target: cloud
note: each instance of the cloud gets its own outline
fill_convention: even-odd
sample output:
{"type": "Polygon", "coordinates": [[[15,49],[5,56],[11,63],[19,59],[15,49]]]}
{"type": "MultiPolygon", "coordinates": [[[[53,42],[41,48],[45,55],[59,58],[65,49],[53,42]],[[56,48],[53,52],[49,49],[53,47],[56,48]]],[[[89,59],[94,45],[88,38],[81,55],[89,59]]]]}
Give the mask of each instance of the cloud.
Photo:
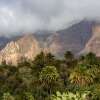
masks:
{"type": "Polygon", "coordinates": [[[77,21],[79,21],[85,18],[90,19],[99,19],[100,17],[100,1],[98,0],[0,0],[0,35],[5,34],[3,35],[15,34],[28,33],[32,33],[38,30],[53,30],[53,31],[68,27],[71,23],[73,23],[77,21]]]}

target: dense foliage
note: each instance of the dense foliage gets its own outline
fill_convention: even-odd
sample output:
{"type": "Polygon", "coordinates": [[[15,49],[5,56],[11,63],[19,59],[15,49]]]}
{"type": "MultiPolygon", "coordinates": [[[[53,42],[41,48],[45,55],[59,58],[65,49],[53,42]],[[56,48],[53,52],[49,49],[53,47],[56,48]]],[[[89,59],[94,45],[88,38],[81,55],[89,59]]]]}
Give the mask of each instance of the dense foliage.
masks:
{"type": "Polygon", "coordinates": [[[69,51],[68,50],[65,54],[63,59],[58,59],[53,55],[51,53],[45,54],[42,52],[32,61],[25,60],[17,64],[19,65],[15,66],[11,65],[6,65],[6,63],[4,61],[0,67],[0,100],[100,100],[100,58],[97,58],[94,53],[89,53],[85,55],[83,55],[79,57],[74,57],[74,55],[69,51]]]}
{"type": "Polygon", "coordinates": [[[51,99],[54,100],[84,100],[88,99],[89,92],[88,91],[83,93],[76,92],[75,94],[70,92],[65,92],[62,94],[59,92],[56,93],[56,95],[52,95],[51,99]]]}

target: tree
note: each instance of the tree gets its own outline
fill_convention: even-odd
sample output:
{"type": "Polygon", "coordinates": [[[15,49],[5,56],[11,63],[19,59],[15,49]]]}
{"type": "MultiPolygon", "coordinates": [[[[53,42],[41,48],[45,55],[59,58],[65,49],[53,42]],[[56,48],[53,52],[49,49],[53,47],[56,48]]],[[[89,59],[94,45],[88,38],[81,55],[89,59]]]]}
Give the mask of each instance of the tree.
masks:
{"type": "Polygon", "coordinates": [[[53,66],[45,66],[47,67],[43,68],[40,74],[40,80],[47,83],[51,83],[56,81],[58,79],[59,75],[56,68],[53,66]]]}
{"type": "Polygon", "coordinates": [[[68,81],[68,77],[70,72],[67,67],[66,64],[65,66],[63,65],[61,65],[60,69],[59,73],[60,71],[60,76],[62,80],[65,87],[67,86],[68,81]]]}
{"type": "Polygon", "coordinates": [[[34,100],[34,98],[32,94],[28,92],[26,94],[25,92],[25,96],[24,99],[27,100],[34,100]]]}
{"type": "Polygon", "coordinates": [[[87,65],[78,65],[75,69],[74,67],[74,71],[73,69],[72,71],[69,78],[71,83],[72,83],[79,86],[86,86],[94,82],[95,75],[93,71],[90,69],[85,66],[87,65]]]}
{"type": "Polygon", "coordinates": [[[56,65],[56,59],[53,57],[55,56],[50,53],[44,54],[46,53],[41,52],[40,54],[36,56],[33,62],[33,68],[34,74],[35,72],[37,77],[40,71],[41,71],[43,67],[47,66],[51,66],[56,65]]]}
{"type": "MultiPolygon", "coordinates": [[[[88,91],[87,92],[83,92],[84,93],[76,92],[76,93],[72,93],[72,92],[65,92],[61,94],[60,92],[56,92],[56,95],[51,96],[51,100],[87,100],[86,98],[87,98],[88,95],[89,95],[90,92],[88,91]]],[[[88,100],[89,100],[89,99],[88,100]]]]}
{"type": "Polygon", "coordinates": [[[33,67],[35,72],[37,73],[41,71],[41,70],[45,65],[45,54],[42,52],[36,56],[33,62],[33,67]]]}
{"type": "Polygon", "coordinates": [[[59,75],[56,68],[53,66],[47,66],[43,68],[40,74],[39,78],[44,88],[45,86],[50,94],[51,94],[53,88],[56,87],[55,84],[57,85],[57,82],[59,78],[59,75]]]}
{"type": "Polygon", "coordinates": [[[67,51],[64,56],[65,58],[65,63],[69,68],[73,67],[77,64],[77,60],[75,58],[74,60],[74,55],[69,51],[67,51]]]}
{"type": "Polygon", "coordinates": [[[17,73],[19,78],[24,82],[22,83],[24,83],[28,86],[26,87],[30,87],[31,82],[32,82],[34,77],[33,77],[32,73],[32,69],[30,67],[24,66],[20,68],[19,67],[18,73],[17,73]]]}
{"type": "Polygon", "coordinates": [[[73,60],[74,59],[74,55],[69,51],[67,51],[64,56],[66,61],[68,61],[68,62],[73,60]]]}
{"type": "Polygon", "coordinates": [[[89,53],[85,56],[85,63],[91,65],[93,65],[97,63],[97,59],[95,54],[91,52],[89,53]]]}
{"type": "Polygon", "coordinates": [[[52,53],[47,53],[45,56],[45,60],[46,66],[51,65],[51,66],[54,65],[55,61],[55,59],[54,55],[50,54],[52,53]]]}
{"type": "Polygon", "coordinates": [[[3,96],[3,100],[15,100],[15,98],[8,92],[9,93],[4,93],[3,96]]]}

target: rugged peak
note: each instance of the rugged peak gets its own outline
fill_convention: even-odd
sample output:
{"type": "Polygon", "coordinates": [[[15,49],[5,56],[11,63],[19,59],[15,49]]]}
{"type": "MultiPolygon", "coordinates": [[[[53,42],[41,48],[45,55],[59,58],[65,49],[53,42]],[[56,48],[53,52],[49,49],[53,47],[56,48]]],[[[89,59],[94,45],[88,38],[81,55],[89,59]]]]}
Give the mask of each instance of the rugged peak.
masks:
{"type": "Polygon", "coordinates": [[[35,56],[40,52],[40,48],[38,42],[34,37],[33,35],[26,35],[22,37],[21,38],[14,42],[15,41],[12,41],[6,45],[6,46],[0,53],[0,62],[4,61],[2,60],[6,60],[6,61],[9,65],[9,63],[12,64],[10,63],[14,64],[17,64],[20,59],[26,57],[24,58],[30,59],[34,59],[35,56]]]}
{"type": "Polygon", "coordinates": [[[8,53],[6,52],[13,53],[20,51],[19,50],[19,46],[17,42],[11,41],[11,42],[7,44],[5,48],[0,52],[4,53],[8,53]]]}
{"type": "Polygon", "coordinates": [[[97,24],[93,27],[92,32],[93,33],[92,36],[86,45],[84,50],[83,51],[84,53],[93,52],[94,53],[98,56],[100,56],[100,24],[97,24]]]}
{"type": "Polygon", "coordinates": [[[94,37],[100,37],[100,24],[96,24],[93,28],[92,30],[93,36],[94,37]]]}
{"type": "MultiPolygon", "coordinates": [[[[24,35],[19,38],[19,37],[15,40],[7,44],[5,48],[0,52],[0,62],[3,62],[1,61],[6,60],[8,62],[14,63],[13,64],[18,62],[18,61],[21,57],[25,57],[25,58],[33,60],[36,55],[38,54],[42,51],[46,53],[50,52],[54,54],[55,56],[59,57],[63,57],[63,55],[65,52],[66,51],[71,51],[75,54],[77,55],[80,51],[84,49],[84,48],[86,44],[86,48],[88,48],[89,52],[92,49],[94,52],[95,50],[91,48],[96,48],[95,47],[95,46],[99,47],[99,42],[100,38],[99,35],[100,31],[99,27],[100,27],[99,25],[96,26],[92,29],[93,26],[92,22],[87,21],[83,21],[79,23],[77,23],[66,29],[59,31],[58,31],[54,33],[42,31],[41,33],[41,31],[35,34],[24,35]],[[91,37],[91,33],[94,33],[93,34],[92,39],[91,37]],[[94,42],[90,43],[92,42],[90,41],[96,41],[94,42]],[[92,32],[90,31],[92,30],[92,32]],[[89,40],[89,42],[87,41],[89,40]],[[94,38],[95,37],[97,38],[94,38]],[[87,43],[88,42],[88,45],[87,43]]],[[[99,48],[98,49],[100,52],[99,48]]]]}

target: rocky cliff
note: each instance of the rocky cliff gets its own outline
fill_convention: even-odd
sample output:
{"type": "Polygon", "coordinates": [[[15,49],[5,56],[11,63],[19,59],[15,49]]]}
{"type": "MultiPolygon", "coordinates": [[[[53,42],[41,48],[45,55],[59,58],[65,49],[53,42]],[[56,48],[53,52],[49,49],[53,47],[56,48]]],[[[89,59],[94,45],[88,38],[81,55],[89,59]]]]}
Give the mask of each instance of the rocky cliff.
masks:
{"type": "MultiPolygon", "coordinates": [[[[16,64],[24,58],[33,60],[35,56],[41,52],[42,50],[45,53],[51,52],[53,54],[58,57],[63,57],[63,55],[65,52],[66,51],[71,51],[76,55],[81,51],[82,51],[85,46],[89,52],[91,49],[90,45],[91,45],[96,42],[93,42],[92,44],[87,40],[92,41],[94,40],[94,35],[91,39],[92,30],[91,32],[93,23],[89,21],[82,21],[79,23],[77,23],[66,29],[55,32],[50,32],[44,31],[37,33],[28,35],[24,35],[20,37],[20,36],[16,39],[12,39],[12,41],[8,43],[7,44],[0,52],[0,62],[6,61],[7,64],[16,64]],[[87,43],[88,41],[88,45],[87,43]]],[[[99,28],[93,30],[93,33],[97,32],[95,31],[100,31],[99,28]]],[[[93,49],[95,49],[95,47],[93,47],[92,50],[97,52],[97,51],[93,49]]],[[[95,35],[96,39],[97,42],[97,35],[96,35],[98,32],[95,35]]]]}
{"type": "Polygon", "coordinates": [[[87,43],[84,50],[83,49],[83,53],[85,53],[92,52],[96,54],[96,56],[99,56],[100,58],[100,24],[97,24],[93,27],[92,32],[92,36],[88,42],[87,43]]]}
{"type": "Polygon", "coordinates": [[[14,65],[18,63],[23,58],[32,59],[30,60],[34,59],[35,56],[39,53],[40,53],[40,48],[38,42],[33,36],[34,35],[26,35],[24,36],[18,40],[16,41],[11,41],[11,42],[7,44],[5,48],[1,50],[0,55],[0,62],[6,61],[7,64],[14,64],[14,65]]]}

